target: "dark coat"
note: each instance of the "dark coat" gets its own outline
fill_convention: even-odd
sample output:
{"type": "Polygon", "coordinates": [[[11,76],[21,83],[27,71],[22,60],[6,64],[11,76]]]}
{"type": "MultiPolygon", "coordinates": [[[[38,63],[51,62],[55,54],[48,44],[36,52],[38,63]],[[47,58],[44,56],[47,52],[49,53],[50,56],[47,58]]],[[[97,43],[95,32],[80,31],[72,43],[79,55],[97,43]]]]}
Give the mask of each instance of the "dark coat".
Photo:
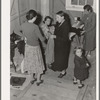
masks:
{"type": "Polygon", "coordinates": [[[93,12],[89,13],[91,14],[85,15],[84,16],[82,19],[83,24],[84,22],[85,27],[85,31],[86,31],[84,35],[85,35],[84,38],[84,45],[83,46],[85,50],[90,51],[95,49],[96,45],[96,14],[93,12]]]}
{"type": "Polygon", "coordinates": [[[81,58],[75,55],[74,62],[75,63],[74,74],[75,78],[81,80],[82,81],[86,79],[87,77],[88,79],[88,73],[89,75],[88,68],[86,65],[87,61],[85,57],[83,57],[81,58]]]}
{"type": "Polygon", "coordinates": [[[68,60],[69,56],[70,46],[69,34],[71,27],[70,28],[70,23],[68,21],[64,21],[61,25],[56,26],[55,31],[54,35],[55,34],[56,35],[56,39],[54,39],[54,61],[52,69],[56,71],[61,71],[67,69],[68,65],[68,60]]]}

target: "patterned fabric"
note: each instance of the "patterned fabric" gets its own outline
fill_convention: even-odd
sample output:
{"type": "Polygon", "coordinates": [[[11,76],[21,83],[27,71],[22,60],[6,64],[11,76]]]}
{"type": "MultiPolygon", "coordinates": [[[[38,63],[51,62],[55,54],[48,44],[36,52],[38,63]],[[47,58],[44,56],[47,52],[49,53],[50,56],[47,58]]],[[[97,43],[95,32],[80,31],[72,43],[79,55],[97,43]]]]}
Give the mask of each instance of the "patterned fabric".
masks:
{"type": "Polygon", "coordinates": [[[44,23],[41,27],[44,35],[46,39],[48,39],[50,35],[50,32],[48,31],[50,31],[49,27],[47,27],[44,23]]]}
{"type": "Polygon", "coordinates": [[[54,40],[50,38],[49,38],[46,49],[45,54],[46,60],[46,64],[50,64],[54,62],[54,40]]]}
{"type": "Polygon", "coordinates": [[[42,74],[44,70],[45,70],[42,56],[40,47],[38,46],[30,46],[26,44],[25,47],[25,54],[24,63],[24,67],[23,68],[24,72],[27,71],[28,71],[29,74],[34,73],[38,73],[42,74]]]}
{"type": "Polygon", "coordinates": [[[18,48],[15,48],[15,54],[13,60],[16,67],[16,71],[19,71],[21,68],[21,64],[23,60],[23,56],[24,57],[22,53],[21,55],[18,48]]]}

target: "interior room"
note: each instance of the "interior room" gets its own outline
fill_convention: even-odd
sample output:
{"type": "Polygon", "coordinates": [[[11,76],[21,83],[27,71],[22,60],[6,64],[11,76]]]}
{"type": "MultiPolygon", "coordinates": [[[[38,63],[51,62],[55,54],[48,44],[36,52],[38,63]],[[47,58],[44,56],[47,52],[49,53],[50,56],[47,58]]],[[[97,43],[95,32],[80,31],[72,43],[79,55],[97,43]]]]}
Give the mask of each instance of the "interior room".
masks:
{"type": "MultiPolygon", "coordinates": [[[[96,0],[10,0],[10,100],[96,100],[96,43],[95,45],[96,39],[96,19],[95,15],[97,14],[96,7],[96,0]],[[84,55],[84,60],[86,57],[86,64],[83,66],[86,66],[85,70],[87,69],[88,71],[86,74],[83,69],[79,70],[76,73],[75,67],[78,66],[75,62],[75,58],[77,54],[78,50],[81,50],[82,55],[84,55]],[[44,30],[41,29],[45,26],[42,25],[46,22],[45,16],[49,16],[47,19],[52,19],[52,24],[54,27],[54,29],[51,29],[50,25],[48,25],[52,36],[48,39],[46,36],[45,38],[44,30]],[[58,59],[58,66],[60,66],[59,70],[57,70],[53,69],[53,64],[51,63],[48,64],[46,61],[49,60],[52,55],[53,51],[53,63],[57,61],[58,59]],[[63,23],[63,22],[57,23],[61,17],[61,19],[65,18],[65,14],[67,17],[63,21],[67,19],[65,29],[64,26],[62,27],[63,23]],[[81,77],[82,73],[85,73],[84,77],[88,73],[88,77],[82,80],[82,81],[76,77],[81,77]],[[82,27],[80,26],[77,29],[75,25],[76,21],[80,21],[79,26],[80,25],[84,25],[82,27]],[[95,30],[91,29],[91,32],[87,31],[87,26],[85,26],[89,23],[89,28],[95,28],[95,30]],[[30,18],[31,14],[32,11],[37,13],[37,15],[30,18]],[[62,61],[62,69],[64,65],[66,68],[64,70],[60,70],[61,66],[60,65],[61,59],[62,61]],[[31,66],[31,60],[34,67],[34,71],[32,67],[32,70],[31,68],[27,69],[30,64],[31,66]],[[50,49],[48,43],[50,44],[49,39],[51,39],[51,43],[53,43],[52,47],[50,49]],[[87,10],[87,8],[85,8],[85,5],[90,5],[91,9],[87,10]],[[44,67],[40,68],[37,68],[37,66],[41,63],[44,67]],[[85,9],[89,15],[85,18],[84,19],[85,13],[85,9]],[[35,58],[34,58],[36,55],[35,51],[40,50],[39,51],[37,55],[40,55],[35,58]],[[30,53],[30,51],[34,57],[30,58],[32,57],[26,54],[30,53]],[[29,26],[29,22],[34,22],[32,21],[35,20],[34,25],[31,23],[29,26]],[[83,20],[88,20],[82,24],[80,24],[83,20]],[[25,60],[26,62],[26,56],[29,57],[26,64],[25,60]],[[91,34],[90,35],[87,40],[87,34],[91,34]],[[36,32],[35,35],[32,35],[32,32],[36,32]],[[88,46],[89,50],[84,47],[88,46]],[[64,63],[69,63],[65,66],[64,63]],[[92,44],[93,49],[91,49],[90,50],[92,44]],[[49,53],[49,48],[51,53],[50,55],[49,53]],[[37,81],[41,78],[40,82],[37,81]],[[34,60],[38,59],[38,62],[34,60]],[[67,40],[68,38],[68,43],[66,42],[67,40]],[[29,42],[30,46],[26,44],[28,44],[29,42]],[[36,78],[33,80],[34,76],[36,78]],[[47,55],[48,59],[46,60],[47,55]],[[27,23],[27,25],[25,24],[23,23],[27,23]],[[60,35],[61,33],[61,37],[59,37],[60,35]],[[33,75],[37,75],[36,77],[33,75]],[[60,31],[61,26],[62,28],[60,31]],[[29,35],[26,34],[29,33],[29,35]],[[26,25],[25,27],[23,26],[26,25]],[[65,33],[63,32],[66,31],[65,33]],[[65,39],[63,40],[60,39],[65,39]],[[37,47],[38,49],[35,48],[37,47]],[[33,48],[32,50],[30,49],[33,48]]],[[[85,63],[84,61],[80,66],[81,68],[81,65],[85,63]]],[[[82,57],[79,58],[82,59],[82,57]]]]}

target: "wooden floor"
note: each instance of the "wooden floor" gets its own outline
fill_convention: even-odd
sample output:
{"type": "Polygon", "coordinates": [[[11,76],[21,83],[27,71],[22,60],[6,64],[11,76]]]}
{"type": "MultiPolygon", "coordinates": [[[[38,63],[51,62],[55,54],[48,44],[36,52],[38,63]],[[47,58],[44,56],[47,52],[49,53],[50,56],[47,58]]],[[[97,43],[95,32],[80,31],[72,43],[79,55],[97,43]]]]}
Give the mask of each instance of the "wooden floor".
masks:
{"type": "Polygon", "coordinates": [[[66,76],[65,76],[61,79],[60,80],[57,76],[60,74],[57,72],[53,72],[52,70],[48,69],[46,73],[44,74],[42,78],[44,81],[44,83],[39,86],[38,86],[34,83],[35,84],[31,85],[29,80],[28,79],[29,84],[27,84],[23,90],[13,89],[11,87],[11,91],[10,94],[11,100],[95,100],[95,96],[96,90],[95,88],[96,84],[95,86],[96,77],[95,72],[96,66],[95,55],[95,51],[93,51],[92,56],[89,58],[88,58],[91,63],[90,75],[88,79],[84,81],[85,86],[81,89],[78,89],[77,85],[74,85],[73,82],[73,70],[74,66],[73,61],[74,56],[73,53],[73,48],[72,46],[69,60],[69,67],[68,67],[66,76]]]}

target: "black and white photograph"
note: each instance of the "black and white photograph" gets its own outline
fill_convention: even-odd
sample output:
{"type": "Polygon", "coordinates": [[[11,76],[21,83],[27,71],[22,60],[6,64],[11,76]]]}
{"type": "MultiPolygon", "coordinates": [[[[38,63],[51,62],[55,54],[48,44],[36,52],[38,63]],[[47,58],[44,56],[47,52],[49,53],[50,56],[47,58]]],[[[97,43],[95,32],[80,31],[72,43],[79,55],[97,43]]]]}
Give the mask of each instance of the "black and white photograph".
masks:
{"type": "Polygon", "coordinates": [[[99,38],[98,26],[98,0],[9,0],[8,2],[2,2],[2,6],[4,3],[8,6],[2,8],[3,15],[1,21],[4,20],[2,27],[4,31],[1,33],[2,37],[0,38],[5,42],[2,42],[2,50],[1,48],[2,54],[2,68],[1,73],[3,73],[2,79],[2,83],[3,89],[2,95],[4,95],[4,91],[8,90],[7,94],[1,98],[7,98],[1,100],[98,100],[98,91],[99,71],[98,58],[99,52],[98,48],[99,48],[98,42],[99,38]],[[6,16],[8,19],[7,21],[6,16]]]}

